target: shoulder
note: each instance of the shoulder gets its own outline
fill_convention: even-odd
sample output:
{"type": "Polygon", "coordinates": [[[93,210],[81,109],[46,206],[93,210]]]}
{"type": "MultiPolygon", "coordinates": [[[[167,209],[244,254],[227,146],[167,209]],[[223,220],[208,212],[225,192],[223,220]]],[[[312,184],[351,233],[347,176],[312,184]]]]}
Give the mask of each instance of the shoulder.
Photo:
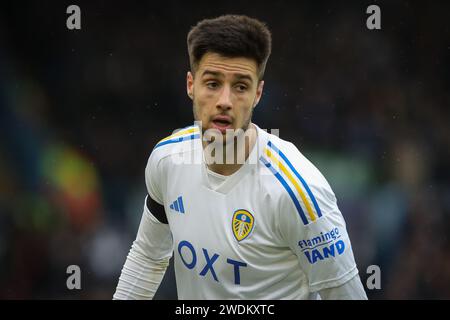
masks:
{"type": "Polygon", "coordinates": [[[149,157],[148,166],[158,166],[160,161],[174,155],[182,154],[187,152],[191,152],[196,149],[199,145],[201,135],[200,134],[200,128],[194,124],[193,126],[189,126],[182,129],[176,130],[170,135],[160,140],[154,147],[149,157]]]}
{"type": "Polygon", "coordinates": [[[315,165],[304,156],[294,144],[271,134],[267,134],[267,142],[263,147],[261,154],[260,161],[265,168],[267,174],[276,179],[271,179],[272,190],[277,196],[279,203],[280,212],[290,211],[295,213],[300,220],[302,224],[307,225],[319,219],[325,214],[334,210],[336,206],[336,198],[329,184],[325,178],[315,165]]]}
{"type": "Polygon", "coordinates": [[[149,157],[145,170],[145,180],[148,192],[152,199],[160,204],[164,204],[164,193],[168,172],[173,172],[174,166],[175,165],[184,163],[184,156],[201,146],[200,139],[200,128],[197,126],[191,126],[176,131],[172,134],[158,142],[154,147],[149,157]]]}

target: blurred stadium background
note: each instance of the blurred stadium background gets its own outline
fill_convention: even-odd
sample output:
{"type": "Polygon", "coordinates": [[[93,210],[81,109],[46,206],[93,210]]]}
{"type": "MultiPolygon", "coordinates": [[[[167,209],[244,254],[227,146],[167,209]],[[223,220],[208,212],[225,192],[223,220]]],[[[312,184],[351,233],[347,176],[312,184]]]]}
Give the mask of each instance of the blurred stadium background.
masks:
{"type": "MultiPolygon", "coordinates": [[[[185,77],[188,66],[186,36],[191,26],[201,19],[227,13],[247,14],[265,21],[273,32],[273,52],[266,71],[265,94],[254,115],[254,122],[267,129],[279,128],[281,138],[293,141],[324,173],[336,193],[339,205],[346,219],[362,281],[366,283],[368,266],[374,264],[381,266],[382,290],[367,290],[371,299],[450,299],[450,293],[450,40],[450,6],[444,1],[415,3],[407,1],[313,2],[260,1],[206,2],[165,0],[162,5],[147,1],[31,1],[5,1],[0,7],[0,299],[111,299],[126,255],[137,231],[145,194],[144,167],[154,144],[174,130],[192,123],[191,104],[185,93],[185,77]],[[382,14],[382,30],[372,32],[366,28],[366,7],[371,4],[380,5],[382,14]],[[75,3],[81,7],[82,30],[70,32],[66,27],[66,7],[75,3]],[[66,289],[66,268],[74,263],[82,269],[82,290],[66,289]]],[[[157,295],[158,299],[176,299],[173,272],[170,268],[157,295]]]]}

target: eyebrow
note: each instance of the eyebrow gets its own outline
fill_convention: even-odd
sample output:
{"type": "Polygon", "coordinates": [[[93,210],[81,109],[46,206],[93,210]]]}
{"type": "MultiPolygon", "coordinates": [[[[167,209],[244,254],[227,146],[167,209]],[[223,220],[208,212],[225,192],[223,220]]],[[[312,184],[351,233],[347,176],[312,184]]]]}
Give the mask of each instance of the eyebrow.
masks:
{"type": "MultiPolygon", "coordinates": [[[[202,72],[202,77],[206,75],[210,75],[219,77],[223,77],[223,73],[215,71],[210,70],[206,70],[202,72]]],[[[246,79],[252,82],[253,80],[251,76],[247,74],[235,73],[234,76],[236,78],[239,80],[242,80],[246,79]]]]}

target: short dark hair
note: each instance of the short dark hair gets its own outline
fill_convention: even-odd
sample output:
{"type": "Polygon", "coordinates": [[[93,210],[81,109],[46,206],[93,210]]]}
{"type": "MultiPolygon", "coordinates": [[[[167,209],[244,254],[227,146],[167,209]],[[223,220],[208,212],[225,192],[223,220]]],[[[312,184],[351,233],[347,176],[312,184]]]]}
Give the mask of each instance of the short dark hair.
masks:
{"type": "Polygon", "coordinates": [[[271,33],[263,22],[253,18],[243,15],[223,15],[216,18],[202,20],[196,26],[192,27],[187,37],[187,43],[191,70],[195,72],[202,57],[208,52],[216,53],[226,57],[244,57],[254,59],[257,63],[259,80],[263,79],[266,64],[271,52],[271,33]]]}

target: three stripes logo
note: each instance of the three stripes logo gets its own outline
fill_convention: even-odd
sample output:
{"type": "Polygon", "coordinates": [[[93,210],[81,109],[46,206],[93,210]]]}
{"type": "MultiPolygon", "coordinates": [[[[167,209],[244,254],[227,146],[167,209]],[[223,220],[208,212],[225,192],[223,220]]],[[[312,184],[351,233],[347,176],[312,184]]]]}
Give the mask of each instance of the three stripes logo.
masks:
{"type": "Polygon", "coordinates": [[[185,212],[183,203],[182,196],[180,196],[170,205],[170,209],[171,209],[182,214],[186,213],[185,212]]]}

